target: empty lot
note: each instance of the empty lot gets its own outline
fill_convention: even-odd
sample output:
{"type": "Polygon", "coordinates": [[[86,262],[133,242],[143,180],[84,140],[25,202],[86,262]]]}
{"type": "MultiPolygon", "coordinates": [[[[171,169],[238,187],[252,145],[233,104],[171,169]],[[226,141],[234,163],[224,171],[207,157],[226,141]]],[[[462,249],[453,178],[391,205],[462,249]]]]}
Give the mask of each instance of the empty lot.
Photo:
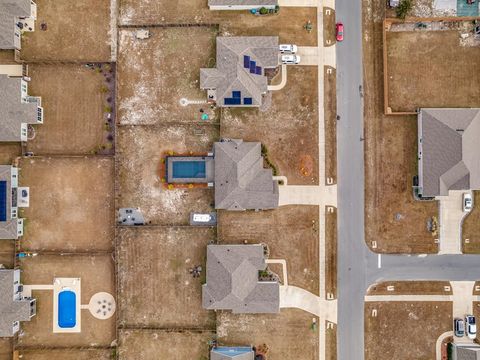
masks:
{"type": "Polygon", "coordinates": [[[107,143],[105,125],[104,109],[107,95],[103,92],[106,87],[105,76],[97,71],[89,69],[82,65],[29,65],[29,75],[33,78],[29,85],[29,91],[32,96],[42,96],[42,105],[44,109],[44,124],[35,126],[35,138],[27,143],[28,149],[36,154],[64,154],[78,155],[92,153],[95,149],[107,143]]]}
{"type": "Polygon", "coordinates": [[[143,213],[147,222],[152,224],[173,225],[187,225],[189,221],[189,215],[191,211],[206,212],[213,210],[213,190],[205,188],[167,190],[161,180],[162,156],[169,151],[186,154],[190,152],[207,154],[212,148],[213,142],[218,140],[218,128],[210,125],[204,125],[200,127],[192,125],[171,125],[167,126],[123,126],[118,129],[117,136],[117,179],[119,187],[117,207],[139,207],[143,213]]]}
{"type": "Polygon", "coordinates": [[[218,238],[220,243],[231,244],[242,244],[246,242],[251,244],[264,243],[268,245],[271,259],[285,259],[287,263],[288,277],[288,283],[305,289],[318,295],[319,291],[319,237],[318,233],[319,229],[319,210],[317,206],[285,206],[272,211],[250,212],[235,212],[219,211],[218,238]]]}
{"type": "Polygon", "coordinates": [[[110,47],[111,38],[110,33],[110,2],[103,0],[81,0],[74,2],[63,0],[50,1],[46,0],[37,0],[37,15],[36,28],[34,32],[23,34],[21,55],[22,59],[29,61],[45,60],[66,61],[110,61],[111,52],[110,47]],[[44,32],[40,28],[42,23],[47,24],[44,32]]]}
{"type": "Polygon", "coordinates": [[[113,246],[114,207],[113,188],[113,158],[95,157],[38,158],[22,158],[20,165],[20,184],[30,187],[30,206],[23,211],[22,215],[27,219],[24,235],[21,242],[22,248],[28,250],[59,251],[78,251],[111,250],[113,246]]]}
{"type": "Polygon", "coordinates": [[[269,159],[278,169],[278,174],[287,176],[288,184],[305,185],[318,184],[319,165],[318,160],[318,68],[313,66],[304,66],[300,67],[290,66],[287,73],[287,84],[282,90],[273,92],[270,108],[265,112],[258,109],[236,108],[223,108],[221,122],[221,136],[229,138],[242,138],[247,141],[261,141],[268,150],[269,159]]]}
{"type": "Polygon", "coordinates": [[[214,313],[203,309],[201,299],[201,292],[202,278],[193,278],[189,271],[193,266],[200,265],[205,269],[206,257],[206,247],[209,242],[215,239],[215,231],[210,228],[180,227],[123,227],[118,230],[117,242],[119,287],[119,327],[130,326],[157,328],[214,328],[214,313]]]}

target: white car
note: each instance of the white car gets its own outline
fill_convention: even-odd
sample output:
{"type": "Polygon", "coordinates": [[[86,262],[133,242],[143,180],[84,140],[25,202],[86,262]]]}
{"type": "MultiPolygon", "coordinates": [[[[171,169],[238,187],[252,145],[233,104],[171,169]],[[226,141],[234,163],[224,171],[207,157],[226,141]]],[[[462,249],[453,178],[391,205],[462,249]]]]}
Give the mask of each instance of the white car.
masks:
{"type": "Polygon", "coordinates": [[[471,194],[467,193],[464,193],[463,196],[463,203],[462,201],[463,207],[463,211],[465,212],[469,212],[472,210],[473,204],[473,200],[471,194]]]}
{"type": "Polygon", "coordinates": [[[292,54],[287,54],[289,55],[282,55],[281,58],[282,64],[299,64],[301,59],[300,60],[300,56],[292,54]]]}
{"type": "Polygon", "coordinates": [[[210,214],[194,214],[193,217],[193,221],[195,222],[199,222],[208,223],[212,219],[210,214]]]}
{"type": "Polygon", "coordinates": [[[290,53],[295,54],[297,51],[297,46],[293,44],[280,44],[279,47],[279,51],[282,53],[290,53]]]}
{"type": "Polygon", "coordinates": [[[466,327],[466,331],[468,338],[473,340],[474,339],[476,338],[476,324],[475,317],[472,315],[466,315],[465,320],[466,327]]]}

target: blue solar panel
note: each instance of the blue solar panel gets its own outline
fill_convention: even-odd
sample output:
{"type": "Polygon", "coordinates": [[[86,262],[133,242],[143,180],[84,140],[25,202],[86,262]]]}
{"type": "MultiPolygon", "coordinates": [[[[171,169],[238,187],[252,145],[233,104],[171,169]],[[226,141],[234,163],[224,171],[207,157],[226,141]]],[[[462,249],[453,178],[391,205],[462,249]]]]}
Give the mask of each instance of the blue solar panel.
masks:
{"type": "Polygon", "coordinates": [[[0,221],[6,221],[7,219],[7,181],[0,181],[0,221]]]}
{"type": "Polygon", "coordinates": [[[243,100],[243,104],[246,105],[252,105],[253,103],[253,99],[249,97],[245,97],[243,100]]]}
{"type": "Polygon", "coordinates": [[[250,61],[250,73],[255,73],[256,66],[256,62],[254,61],[250,61]]]}
{"type": "Polygon", "coordinates": [[[235,98],[240,98],[241,96],[241,91],[233,91],[232,93],[232,97],[235,98]]]}
{"type": "Polygon", "coordinates": [[[224,98],[224,105],[240,105],[241,103],[241,98],[224,98]]]}
{"type": "Polygon", "coordinates": [[[258,66],[257,65],[255,73],[258,75],[261,75],[262,73],[262,68],[258,66]]]}
{"type": "Polygon", "coordinates": [[[244,58],[244,66],[245,68],[249,68],[250,66],[250,57],[245,55],[244,58]]]}

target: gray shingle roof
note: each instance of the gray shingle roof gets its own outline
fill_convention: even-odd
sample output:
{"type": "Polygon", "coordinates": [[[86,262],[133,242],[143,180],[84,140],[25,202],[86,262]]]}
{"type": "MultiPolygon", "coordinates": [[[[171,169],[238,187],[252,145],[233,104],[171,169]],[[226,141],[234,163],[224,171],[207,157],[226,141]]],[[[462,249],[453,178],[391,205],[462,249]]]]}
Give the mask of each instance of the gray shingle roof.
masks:
{"type": "Polygon", "coordinates": [[[37,103],[21,103],[21,78],[13,77],[9,77],[6,75],[0,75],[0,117],[2,120],[2,125],[0,129],[0,141],[8,142],[17,141],[21,141],[21,123],[33,124],[37,123],[38,107],[37,103]]]}
{"type": "Polygon", "coordinates": [[[278,183],[272,179],[272,170],[263,168],[263,158],[261,154],[261,143],[257,142],[243,142],[243,140],[234,139],[227,141],[214,143],[215,169],[215,207],[218,209],[237,210],[258,209],[273,209],[278,207],[279,196],[278,183]]]}
{"type": "Polygon", "coordinates": [[[0,220],[0,239],[18,239],[17,228],[17,219],[12,219],[11,216],[12,192],[11,183],[11,172],[12,166],[8,165],[0,165],[0,181],[7,181],[7,186],[6,209],[7,221],[1,222],[0,220]]]}
{"type": "Polygon", "coordinates": [[[277,313],[279,309],[279,282],[260,282],[258,271],[266,269],[263,246],[259,245],[208,245],[207,250],[206,283],[202,287],[202,300],[204,308],[209,309],[231,310],[235,313],[277,313]]]}
{"type": "Polygon", "coordinates": [[[13,300],[14,296],[14,276],[15,272],[20,270],[14,270],[0,269],[0,337],[9,337],[13,336],[13,323],[16,321],[26,321],[30,320],[30,300],[13,300]]]}
{"type": "Polygon", "coordinates": [[[480,346],[474,344],[472,345],[466,345],[454,346],[454,355],[455,355],[454,359],[459,360],[480,360],[480,346]]]}
{"type": "Polygon", "coordinates": [[[210,353],[210,360],[254,360],[255,353],[250,346],[249,348],[243,347],[218,347],[212,349],[210,353]],[[241,353],[235,352],[236,349],[249,350],[251,351],[241,353]],[[232,354],[228,354],[228,349],[232,349],[232,354]]]}
{"type": "Polygon", "coordinates": [[[208,0],[208,5],[211,6],[251,6],[249,5],[256,6],[274,6],[278,5],[278,0],[208,0]]]}
{"type": "Polygon", "coordinates": [[[480,136],[480,109],[433,109],[421,109],[418,118],[419,134],[421,141],[418,148],[421,153],[419,164],[419,184],[422,189],[422,195],[428,197],[448,195],[448,190],[461,190],[480,189],[480,144],[478,140],[480,136]]]}
{"type": "Polygon", "coordinates": [[[15,49],[15,19],[19,17],[29,17],[31,14],[31,7],[30,0],[0,0],[0,49],[15,49]]]}
{"type": "Polygon", "coordinates": [[[200,89],[215,89],[217,105],[221,107],[226,106],[233,106],[224,104],[224,98],[232,98],[232,91],[241,91],[242,105],[235,106],[260,106],[262,102],[262,95],[268,92],[267,78],[264,74],[263,69],[277,67],[279,63],[278,37],[266,36],[253,36],[251,37],[217,37],[216,43],[217,49],[216,59],[217,67],[214,69],[200,69],[200,89]],[[250,73],[250,71],[244,67],[244,56],[249,56],[251,60],[256,62],[256,66],[262,67],[262,73],[259,75],[250,73]],[[243,105],[243,98],[252,98],[252,105],[243,105]]]}

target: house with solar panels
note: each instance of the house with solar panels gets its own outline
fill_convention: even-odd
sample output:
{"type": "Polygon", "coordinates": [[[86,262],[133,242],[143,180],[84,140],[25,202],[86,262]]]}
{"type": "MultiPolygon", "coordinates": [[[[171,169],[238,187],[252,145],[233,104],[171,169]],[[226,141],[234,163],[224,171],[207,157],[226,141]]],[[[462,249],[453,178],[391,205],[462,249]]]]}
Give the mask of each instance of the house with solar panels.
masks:
{"type": "Polygon", "coordinates": [[[29,188],[25,187],[18,187],[18,168],[8,165],[0,165],[0,239],[16,239],[23,235],[23,219],[18,217],[18,207],[28,207],[29,203],[29,188]]]}
{"type": "Polygon", "coordinates": [[[37,6],[32,0],[0,0],[0,49],[10,49],[21,50],[21,33],[25,31],[34,31],[34,23],[36,18],[37,6]]]}
{"type": "Polygon", "coordinates": [[[274,69],[279,66],[279,56],[278,37],[270,36],[253,36],[249,37],[217,37],[216,44],[216,68],[200,68],[200,88],[207,91],[208,101],[220,107],[258,107],[262,105],[264,97],[268,91],[268,82],[265,69],[274,69]]]}
{"type": "Polygon", "coordinates": [[[267,9],[275,9],[278,4],[278,0],[208,0],[208,5],[211,10],[245,10],[258,9],[263,7],[267,9]]]}

